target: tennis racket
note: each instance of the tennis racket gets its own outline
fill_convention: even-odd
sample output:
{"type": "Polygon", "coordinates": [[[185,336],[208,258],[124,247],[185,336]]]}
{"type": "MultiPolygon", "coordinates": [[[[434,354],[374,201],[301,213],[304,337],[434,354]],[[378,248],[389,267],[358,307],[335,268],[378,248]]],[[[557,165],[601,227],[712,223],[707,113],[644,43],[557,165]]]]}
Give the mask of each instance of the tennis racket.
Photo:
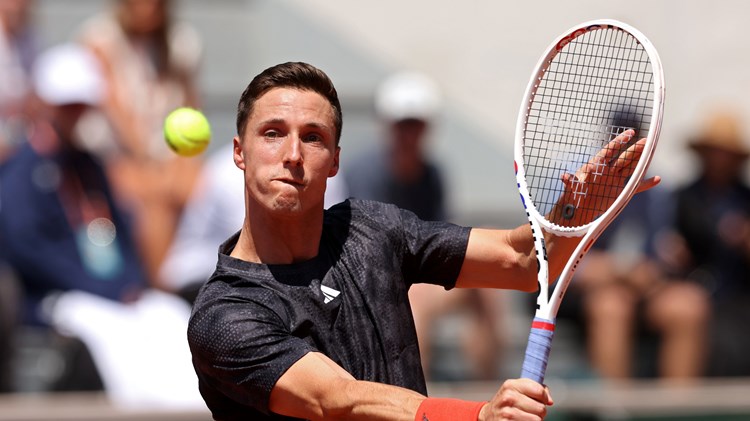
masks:
{"type": "Polygon", "coordinates": [[[544,381],[559,305],[579,263],[596,239],[633,196],[648,167],[657,143],[663,114],[664,86],[662,67],[656,49],[641,33],[631,26],[611,19],[585,22],[568,30],[551,44],[536,66],[523,99],[517,124],[514,154],[517,183],[532,230],[538,265],[539,295],[523,364],[521,377],[544,381]],[[550,287],[545,234],[583,237],[568,260],[556,282],[550,287]]]}

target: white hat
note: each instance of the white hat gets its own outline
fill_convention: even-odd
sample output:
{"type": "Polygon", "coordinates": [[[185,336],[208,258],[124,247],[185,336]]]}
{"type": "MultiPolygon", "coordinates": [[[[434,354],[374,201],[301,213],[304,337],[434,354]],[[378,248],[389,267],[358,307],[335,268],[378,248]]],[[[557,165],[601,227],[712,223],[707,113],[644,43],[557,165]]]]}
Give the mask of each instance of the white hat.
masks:
{"type": "Polygon", "coordinates": [[[96,58],[89,50],[82,46],[74,44],[63,44],[51,48],[40,55],[35,62],[33,76],[34,88],[38,96],[44,101],[52,105],[60,105],[80,103],[96,106],[100,101],[103,93],[103,83],[100,66],[96,58]]]}
{"type": "Polygon", "coordinates": [[[429,120],[434,116],[440,106],[440,95],[439,90],[435,82],[425,75],[413,72],[404,72],[395,74],[384,81],[377,90],[375,101],[375,107],[378,114],[387,120],[396,121],[408,119],[429,120]]]}

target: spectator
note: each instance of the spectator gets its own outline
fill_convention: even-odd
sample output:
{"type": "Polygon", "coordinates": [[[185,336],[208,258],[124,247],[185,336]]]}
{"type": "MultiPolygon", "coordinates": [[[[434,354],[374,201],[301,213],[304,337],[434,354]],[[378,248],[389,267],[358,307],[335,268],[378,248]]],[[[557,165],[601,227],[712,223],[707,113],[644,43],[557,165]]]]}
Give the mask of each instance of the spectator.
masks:
{"type": "MultiPolygon", "coordinates": [[[[31,111],[31,90],[30,76],[33,62],[37,54],[37,45],[30,19],[30,14],[33,4],[31,0],[5,0],[0,3],[0,165],[13,153],[20,142],[24,139],[29,120],[28,115],[31,111]]],[[[0,393],[13,391],[13,377],[12,364],[19,299],[15,276],[5,263],[3,254],[0,248],[0,393]]]]}
{"type": "Polygon", "coordinates": [[[142,252],[148,275],[152,279],[158,279],[157,273],[172,240],[180,214],[189,196],[200,169],[200,159],[179,157],[169,151],[163,139],[163,120],[171,110],[180,106],[199,107],[199,94],[195,83],[201,52],[201,41],[195,30],[185,23],[174,21],[173,4],[170,0],[116,0],[110,10],[87,20],[80,29],[79,40],[97,55],[104,71],[107,95],[102,105],[107,119],[88,119],[89,125],[103,130],[90,130],[87,140],[93,148],[106,156],[108,172],[112,180],[115,193],[134,213],[136,238],[142,252]],[[98,139],[93,133],[113,133],[98,139]]]}
{"type": "Polygon", "coordinates": [[[353,170],[346,174],[351,195],[360,198],[377,200],[398,205],[415,213],[418,217],[428,220],[445,220],[447,216],[443,181],[440,168],[428,158],[426,151],[429,131],[440,105],[440,99],[437,85],[425,75],[414,73],[397,73],[383,82],[376,93],[375,105],[378,115],[383,121],[386,132],[383,143],[377,152],[362,154],[351,166],[353,170]]]}
{"type": "Polygon", "coordinates": [[[126,300],[135,296],[147,284],[131,238],[127,218],[113,198],[103,168],[95,157],[79,147],[75,135],[77,123],[88,107],[96,106],[103,91],[93,56],[70,44],[53,48],[40,58],[35,77],[35,91],[48,108],[43,114],[46,118],[36,120],[34,134],[2,168],[1,240],[8,259],[24,282],[27,300],[24,322],[40,322],[38,306],[48,293],[55,290],[82,289],[114,300],[126,300]]]}
{"type": "Polygon", "coordinates": [[[711,375],[727,376],[734,375],[750,375],[750,364],[746,357],[750,349],[750,342],[742,335],[736,335],[750,323],[750,277],[750,189],[743,180],[743,170],[750,152],[737,110],[723,109],[709,115],[704,125],[690,141],[689,146],[699,159],[700,169],[696,179],[676,191],[675,233],[660,249],[666,259],[680,273],[701,285],[710,293],[714,311],[714,319],[710,330],[712,347],[708,370],[711,375]]]}
{"type": "MultiPolygon", "coordinates": [[[[424,74],[413,72],[401,72],[390,76],[378,87],[375,100],[375,109],[385,128],[384,141],[377,152],[369,152],[356,159],[346,174],[350,194],[354,197],[390,203],[411,211],[423,220],[444,221],[448,217],[445,188],[441,168],[428,158],[427,148],[430,132],[437,120],[441,102],[440,93],[436,83],[424,74]]],[[[471,323],[465,331],[465,354],[469,363],[467,378],[496,378],[499,354],[498,317],[500,305],[497,294],[502,293],[492,290],[456,290],[449,292],[438,286],[427,284],[415,284],[410,290],[409,294],[418,334],[423,367],[428,376],[439,369],[431,366],[434,331],[441,316],[465,309],[471,323]]]]}
{"type": "Polygon", "coordinates": [[[67,364],[75,363],[79,355],[91,355],[81,362],[91,370],[75,368],[59,379],[66,384],[49,385],[54,390],[105,390],[116,404],[198,405],[201,399],[191,385],[195,380],[183,334],[189,315],[189,307],[177,297],[150,289],[132,234],[129,216],[112,194],[107,176],[98,158],[80,146],[77,136],[79,122],[87,110],[100,102],[104,87],[98,63],[90,51],[77,44],[56,46],[39,57],[34,73],[34,88],[45,106],[35,123],[33,134],[0,169],[0,249],[19,278],[24,294],[22,321],[25,325],[48,329],[51,335],[62,334],[76,338],[69,346],[74,350],[82,349],[84,354],[74,354],[67,364]]]}
{"type": "Polygon", "coordinates": [[[655,234],[665,230],[665,195],[652,190],[635,197],[599,239],[580,266],[561,306],[558,317],[572,319],[581,326],[592,367],[599,376],[606,379],[623,379],[638,376],[657,376],[664,379],[677,380],[695,379],[705,373],[706,342],[710,308],[706,291],[699,285],[670,275],[655,257],[653,242],[655,234]],[[652,352],[652,338],[656,338],[660,344],[656,352],[652,352]]]}
{"type": "Polygon", "coordinates": [[[28,121],[27,115],[30,111],[30,86],[29,77],[34,60],[37,54],[37,41],[30,22],[30,12],[32,8],[32,0],[5,0],[0,3],[0,163],[8,156],[18,143],[24,132],[28,121]]]}
{"type": "Polygon", "coordinates": [[[94,58],[80,47],[67,45],[54,48],[39,58],[34,77],[34,89],[45,106],[34,124],[33,136],[25,141],[0,169],[0,243],[9,264],[21,281],[25,299],[22,309],[22,323],[29,325],[47,325],[41,313],[42,303],[48,295],[57,291],[80,290],[118,301],[133,300],[146,285],[145,277],[131,237],[127,218],[113,198],[103,169],[95,157],[80,148],[74,135],[77,123],[88,108],[97,104],[103,89],[94,58]]]}

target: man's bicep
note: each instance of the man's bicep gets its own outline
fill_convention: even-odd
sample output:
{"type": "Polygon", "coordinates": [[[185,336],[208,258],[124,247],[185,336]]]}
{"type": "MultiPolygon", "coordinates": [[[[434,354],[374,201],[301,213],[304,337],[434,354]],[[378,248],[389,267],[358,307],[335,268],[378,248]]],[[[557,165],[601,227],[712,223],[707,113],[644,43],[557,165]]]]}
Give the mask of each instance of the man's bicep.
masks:
{"type": "Polygon", "coordinates": [[[331,392],[341,385],[343,381],[355,380],[353,376],[325,355],[317,352],[309,352],[292,365],[277,381],[271,392],[269,404],[269,409],[274,413],[306,419],[321,417],[324,413],[324,409],[332,397],[331,392]]]}

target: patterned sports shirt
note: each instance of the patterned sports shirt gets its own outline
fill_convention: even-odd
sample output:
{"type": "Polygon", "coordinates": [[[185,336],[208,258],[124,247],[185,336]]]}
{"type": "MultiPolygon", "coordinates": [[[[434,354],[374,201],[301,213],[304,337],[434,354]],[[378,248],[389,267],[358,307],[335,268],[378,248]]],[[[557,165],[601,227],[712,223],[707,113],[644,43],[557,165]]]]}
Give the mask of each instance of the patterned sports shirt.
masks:
{"type": "Polygon", "coordinates": [[[413,213],[383,203],[350,199],[326,210],[318,256],[308,261],[285,265],[269,265],[246,262],[229,256],[238,239],[239,232],[220,246],[217,269],[202,289],[195,303],[188,330],[188,337],[201,393],[216,420],[291,420],[270,412],[268,407],[271,390],[286,370],[308,352],[318,351],[326,355],[358,379],[400,386],[426,394],[426,386],[421,366],[416,333],[408,299],[408,289],[412,283],[431,283],[453,289],[464,258],[470,229],[448,223],[421,221],[413,213]]]}

